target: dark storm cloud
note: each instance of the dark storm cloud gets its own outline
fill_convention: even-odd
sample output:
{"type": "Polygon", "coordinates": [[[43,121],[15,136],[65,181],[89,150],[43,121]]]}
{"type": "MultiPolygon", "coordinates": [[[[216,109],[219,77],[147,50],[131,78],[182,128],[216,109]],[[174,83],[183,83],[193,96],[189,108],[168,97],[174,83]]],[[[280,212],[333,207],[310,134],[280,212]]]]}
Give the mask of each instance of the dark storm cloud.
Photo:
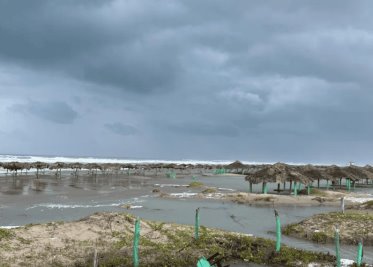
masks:
{"type": "Polygon", "coordinates": [[[138,130],[134,127],[133,126],[120,123],[116,122],[117,123],[108,123],[104,125],[108,130],[116,134],[126,136],[134,135],[138,133],[138,130]]]}
{"type": "Polygon", "coordinates": [[[30,101],[25,104],[15,104],[9,109],[13,112],[18,112],[22,114],[27,117],[30,115],[32,115],[45,120],[56,123],[61,124],[70,124],[74,122],[78,115],[78,113],[74,110],[67,104],[63,102],[56,101],[42,102],[34,101],[30,101]]]}
{"type": "MultiPolygon", "coordinates": [[[[372,144],[373,126],[369,123],[373,98],[373,60],[373,22],[370,12],[373,6],[371,1],[256,1],[239,0],[233,3],[219,0],[159,1],[120,0],[102,1],[75,1],[39,0],[33,1],[0,1],[0,82],[1,104],[13,112],[17,110],[27,119],[35,117],[69,126],[79,116],[79,124],[74,123],[74,140],[87,142],[83,154],[98,153],[104,149],[119,154],[126,150],[126,156],[189,157],[202,156],[206,158],[245,157],[252,160],[329,161],[367,160],[372,144]],[[123,136],[130,136],[135,139],[126,144],[123,136]],[[91,137],[89,142],[81,136],[91,137]],[[118,141],[127,148],[117,146],[118,141]],[[38,103],[27,99],[39,99],[38,103]],[[63,103],[74,103],[73,107],[63,103]],[[218,142],[219,150],[214,148],[218,142]]],[[[14,129],[18,124],[5,121],[14,129]]]]}

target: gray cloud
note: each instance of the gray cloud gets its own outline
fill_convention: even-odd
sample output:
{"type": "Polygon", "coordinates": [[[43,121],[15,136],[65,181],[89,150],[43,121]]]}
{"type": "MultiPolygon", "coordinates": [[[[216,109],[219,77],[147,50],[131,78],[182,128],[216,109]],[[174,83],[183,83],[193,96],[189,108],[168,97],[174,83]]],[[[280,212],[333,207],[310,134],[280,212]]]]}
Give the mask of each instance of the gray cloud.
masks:
{"type": "Polygon", "coordinates": [[[207,123],[185,123],[177,125],[172,125],[168,128],[176,132],[177,134],[184,135],[208,136],[209,137],[213,136],[232,137],[230,138],[237,137],[239,134],[239,130],[235,127],[231,127],[223,124],[219,125],[214,125],[210,123],[206,122],[207,123]]]}
{"type": "Polygon", "coordinates": [[[60,124],[70,124],[74,122],[78,115],[78,113],[74,110],[67,104],[63,102],[56,101],[44,102],[30,101],[25,104],[17,104],[13,105],[10,109],[12,111],[21,113],[26,116],[32,115],[48,121],[60,124]]]}
{"type": "Polygon", "coordinates": [[[127,125],[117,122],[113,123],[108,123],[104,125],[106,129],[107,129],[113,133],[120,135],[127,136],[138,134],[139,132],[136,128],[130,125],[127,125]]]}
{"type": "MultiPolygon", "coordinates": [[[[228,158],[264,161],[313,161],[346,162],[350,160],[365,162],[370,161],[371,138],[373,131],[369,116],[373,111],[372,70],[373,24],[369,10],[373,7],[372,1],[329,1],[313,0],[298,2],[288,0],[259,2],[240,0],[233,5],[225,1],[162,1],[153,2],[137,0],[123,1],[56,1],[37,0],[30,4],[20,0],[0,1],[0,122],[11,130],[18,130],[20,125],[38,124],[45,132],[34,130],[28,133],[29,140],[42,140],[48,133],[67,140],[63,147],[55,146],[51,154],[63,153],[123,156],[177,158],[181,157],[228,158]],[[57,133],[43,120],[68,125],[75,131],[57,133]],[[73,139],[74,149],[67,146],[73,139]]],[[[37,149],[48,154],[51,144],[44,147],[40,143],[37,149]]],[[[14,147],[21,151],[19,140],[10,138],[14,147]]],[[[27,146],[25,153],[32,153],[35,147],[27,146]]]]}

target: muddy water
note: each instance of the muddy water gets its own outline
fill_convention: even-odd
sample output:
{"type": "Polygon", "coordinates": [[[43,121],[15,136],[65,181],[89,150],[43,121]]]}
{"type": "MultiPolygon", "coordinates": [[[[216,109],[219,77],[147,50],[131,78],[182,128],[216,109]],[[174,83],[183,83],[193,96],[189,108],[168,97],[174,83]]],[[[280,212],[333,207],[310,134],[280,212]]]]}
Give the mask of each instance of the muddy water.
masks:
{"type": "MultiPolygon", "coordinates": [[[[122,204],[131,205],[135,208],[129,212],[146,219],[193,225],[194,221],[194,211],[199,206],[201,210],[201,224],[210,227],[215,227],[227,230],[251,234],[262,237],[274,239],[275,221],[272,207],[258,207],[234,204],[229,202],[209,200],[175,199],[159,199],[152,191],[155,187],[166,192],[195,192],[184,186],[192,182],[192,178],[175,179],[119,176],[92,177],[84,176],[77,178],[67,175],[60,179],[50,176],[46,176],[35,180],[33,176],[11,177],[0,177],[0,225],[20,225],[50,221],[67,220],[75,220],[97,211],[123,211],[122,204]]],[[[307,207],[287,206],[285,207],[276,207],[281,217],[282,224],[297,222],[316,213],[334,211],[335,207],[320,206],[316,207],[307,207]]],[[[248,185],[241,177],[223,177],[198,177],[197,179],[208,186],[215,186],[227,191],[235,190],[240,191],[247,191],[248,185]]],[[[319,245],[306,241],[284,237],[282,242],[292,247],[334,253],[333,245],[319,245]]],[[[355,259],[356,247],[342,245],[342,258],[355,259]]],[[[368,262],[373,264],[373,248],[365,248],[364,258],[368,262]]],[[[259,192],[260,188],[256,186],[253,190],[259,192]]],[[[275,189],[273,184],[270,190],[275,189]]]]}

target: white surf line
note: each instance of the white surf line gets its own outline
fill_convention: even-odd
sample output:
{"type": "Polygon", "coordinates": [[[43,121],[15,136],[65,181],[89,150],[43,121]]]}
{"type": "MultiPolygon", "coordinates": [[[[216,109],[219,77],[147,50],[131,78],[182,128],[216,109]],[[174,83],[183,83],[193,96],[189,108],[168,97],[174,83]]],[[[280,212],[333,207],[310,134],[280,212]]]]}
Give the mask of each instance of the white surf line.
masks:
{"type": "Polygon", "coordinates": [[[139,209],[144,207],[140,205],[134,206],[135,205],[131,205],[130,204],[129,209],[139,209]]]}
{"type": "Polygon", "coordinates": [[[356,203],[362,203],[370,201],[373,201],[373,196],[371,197],[360,197],[362,198],[358,197],[345,197],[345,201],[346,200],[356,203]]]}
{"type": "Polygon", "coordinates": [[[204,194],[204,197],[207,199],[220,199],[224,197],[226,195],[222,193],[207,193],[209,194],[204,194]]]}
{"type": "Polygon", "coordinates": [[[21,227],[22,226],[0,226],[0,229],[13,229],[21,227]]]}
{"type": "Polygon", "coordinates": [[[157,186],[162,188],[165,187],[187,187],[190,185],[181,184],[183,185],[175,184],[154,184],[154,186],[157,186]]]}
{"type": "Polygon", "coordinates": [[[180,198],[188,198],[192,197],[197,196],[198,193],[194,193],[185,192],[181,193],[171,193],[168,195],[180,198]]]}
{"type": "Polygon", "coordinates": [[[231,191],[234,192],[232,191],[237,191],[237,190],[229,188],[218,188],[218,190],[225,191],[231,191]]]}
{"type": "MultiPolygon", "coordinates": [[[[147,200],[136,198],[132,199],[134,200],[121,201],[116,203],[100,204],[93,204],[89,205],[89,204],[84,205],[80,204],[63,204],[49,203],[45,203],[37,204],[27,208],[25,209],[28,210],[38,208],[59,209],[65,209],[86,208],[90,208],[111,207],[119,207],[125,205],[131,205],[144,202],[147,200]]],[[[145,197],[147,196],[142,196],[145,197]]]]}

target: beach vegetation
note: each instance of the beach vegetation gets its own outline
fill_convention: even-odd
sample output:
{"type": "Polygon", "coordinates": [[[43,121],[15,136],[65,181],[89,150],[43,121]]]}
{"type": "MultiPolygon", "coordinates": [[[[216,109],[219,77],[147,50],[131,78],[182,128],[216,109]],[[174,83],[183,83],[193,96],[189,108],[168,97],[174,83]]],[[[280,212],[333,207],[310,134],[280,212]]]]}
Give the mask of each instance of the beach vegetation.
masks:
{"type": "Polygon", "coordinates": [[[298,223],[286,225],[283,229],[283,234],[304,239],[307,239],[317,243],[333,243],[334,239],[335,225],[339,226],[340,229],[341,243],[355,245],[362,239],[366,245],[373,245],[373,239],[370,233],[373,228],[373,213],[354,210],[350,210],[344,213],[340,212],[333,212],[322,214],[318,214],[313,216],[298,223]]]}
{"type": "Polygon", "coordinates": [[[13,237],[13,234],[11,230],[0,228],[0,240],[10,238],[12,235],[13,237]]]}
{"type": "Polygon", "coordinates": [[[210,194],[218,192],[217,191],[217,189],[215,188],[207,188],[201,192],[204,194],[210,194]]]}
{"type": "Polygon", "coordinates": [[[193,187],[193,188],[205,186],[204,185],[202,182],[194,181],[192,182],[187,186],[189,187],[193,187]]]}

